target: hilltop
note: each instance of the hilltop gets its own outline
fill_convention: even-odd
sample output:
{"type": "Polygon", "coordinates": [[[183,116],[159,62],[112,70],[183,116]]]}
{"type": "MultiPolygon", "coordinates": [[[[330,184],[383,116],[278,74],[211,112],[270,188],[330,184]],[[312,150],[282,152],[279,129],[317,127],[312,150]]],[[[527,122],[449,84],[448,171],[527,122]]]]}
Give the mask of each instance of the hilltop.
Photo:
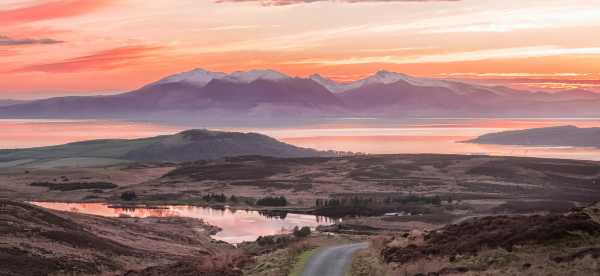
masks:
{"type": "Polygon", "coordinates": [[[107,164],[129,162],[181,162],[203,160],[210,160],[228,157],[248,155],[257,155],[277,157],[304,157],[323,156],[327,153],[286,144],[268,136],[255,133],[248,133],[213,131],[197,129],[184,131],[176,134],[137,139],[111,139],[76,142],[62,145],[23,149],[0,150],[0,164],[6,165],[1,167],[8,167],[12,164],[17,165],[45,162],[52,162],[57,165],[68,165],[72,163],[84,164],[88,163],[107,164]]]}

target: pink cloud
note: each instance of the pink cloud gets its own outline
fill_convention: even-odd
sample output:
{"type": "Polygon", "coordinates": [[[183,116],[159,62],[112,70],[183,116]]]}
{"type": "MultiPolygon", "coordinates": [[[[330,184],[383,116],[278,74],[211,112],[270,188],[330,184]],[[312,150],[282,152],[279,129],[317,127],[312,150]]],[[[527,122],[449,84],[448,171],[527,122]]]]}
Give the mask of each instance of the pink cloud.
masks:
{"type": "Polygon", "coordinates": [[[94,70],[109,70],[128,66],[133,62],[147,57],[152,53],[163,48],[160,46],[155,46],[135,45],[133,46],[128,46],[115,48],[101,51],[88,55],[74,58],[52,63],[38,64],[30,65],[14,71],[17,72],[36,72],[59,73],[67,73],[94,70]]]}
{"type": "Polygon", "coordinates": [[[45,2],[38,4],[7,10],[0,10],[0,21],[4,25],[9,25],[20,24],[58,18],[77,16],[91,12],[115,2],[117,0],[57,0],[49,2],[45,2]]]}

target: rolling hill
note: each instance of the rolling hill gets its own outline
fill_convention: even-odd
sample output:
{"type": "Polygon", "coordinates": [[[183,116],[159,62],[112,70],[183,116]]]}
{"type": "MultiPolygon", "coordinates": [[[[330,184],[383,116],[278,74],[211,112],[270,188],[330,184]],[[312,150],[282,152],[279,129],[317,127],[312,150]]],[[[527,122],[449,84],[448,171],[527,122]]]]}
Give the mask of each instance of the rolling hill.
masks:
{"type": "Polygon", "coordinates": [[[138,139],[120,139],[84,141],[55,146],[24,149],[0,150],[0,162],[14,162],[25,159],[27,162],[81,158],[105,160],[115,160],[145,162],[180,162],[200,160],[212,160],[227,157],[249,155],[257,155],[279,157],[300,157],[323,156],[328,154],[311,149],[301,148],[280,142],[270,137],[264,135],[253,133],[225,132],[202,130],[188,130],[172,135],[167,135],[138,139]]]}

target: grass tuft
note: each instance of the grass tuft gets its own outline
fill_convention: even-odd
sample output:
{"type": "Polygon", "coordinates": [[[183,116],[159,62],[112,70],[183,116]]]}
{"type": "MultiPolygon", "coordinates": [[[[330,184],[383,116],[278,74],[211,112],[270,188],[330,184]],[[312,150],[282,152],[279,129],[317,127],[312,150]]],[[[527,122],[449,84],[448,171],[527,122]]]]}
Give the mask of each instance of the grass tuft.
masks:
{"type": "Polygon", "coordinates": [[[300,276],[302,275],[308,261],[311,257],[312,255],[316,253],[317,249],[315,248],[316,249],[311,249],[304,252],[297,256],[289,273],[288,272],[288,276],[300,276]]]}

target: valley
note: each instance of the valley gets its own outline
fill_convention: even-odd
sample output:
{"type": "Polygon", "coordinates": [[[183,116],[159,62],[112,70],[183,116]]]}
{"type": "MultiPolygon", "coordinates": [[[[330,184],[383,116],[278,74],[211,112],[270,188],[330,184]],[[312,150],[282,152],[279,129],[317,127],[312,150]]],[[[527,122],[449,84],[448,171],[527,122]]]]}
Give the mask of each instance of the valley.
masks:
{"type": "MultiPolygon", "coordinates": [[[[291,264],[281,263],[269,273],[255,267],[252,260],[276,261],[278,254],[294,254],[291,248],[319,249],[311,240],[326,239],[330,245],[367,241],[374,245],[358,253],[359,258],[373,258],[373,250],[392,250],[377,244],[376,236],[402,240],[404,233],[434,233],[455,223],[461,225],[490,216],[556,216],[591,204],[599,200],[600,163],[592,161],[507,157],[420,154],[416,155],[368,155],[333,157],[282,158],[251,156],[172,164],[145,164],[141,163],[91,168],[17,170],[3,171],[0,175],[3,216],[8,216],[14,227],[32,228],[17,216],[13,208],[25,209],[29,212],[49,212],[58,216],[57,220],[69,219],[68,224],[79,223],[86,233],[69,235],[99,235],[117,246],[130,246],[131,252],[105,253],[143,258],[134,265],[126,262],[105,264],[107,271],[142,269],[130,275],[144,275],[171,266],[179,267],[192,266],[192,271],[198,271],[199,259],[210,258],[239,270],[216,275],[238,275],[243,271],[250,275],[283,275],[272,271],[286,271],[291,264]],[[142,253],[145,247],[137,244],[144,237],[128,238],[134,228],[123,233],[108,227],[151,227],[153,235],[163,236],[160,231],[176,227],[178,232],[197,236],[160,241],[166,246],[179,247],[178,240],[195,240],[194,251],[182,256],[183,251],[166,259],[155,260],[150,253],[142,253]],[[226,214],[266,215],[265,227],[270,224],[280,225],[246,240],[236,249],[225,243],[216,242],[221,231],[227,237],[233,228],[257,231],[264,228],[247,228],[241,221],[260,219],[244,215],[242,220],[228,219],[226,214]],[[291,232],[294,227],[311,226],[314,232],[309,239],[289,240],[285,239],[271,245],[255,243],[256,236],[283,236],[291,232]],[[36,205],[63,211],[53,211],[7,200],[37,201],[36,205]],[[286,198],[284,203],[267,203],[269,198],[286,198]],[[189,223],[207,222],[203,231],[189,223]],[[227,260],[216,258],[222,254],[230,254],[227,260]],[[198,254],[198,248],[206,248],[207,253],[198,254]],[[192,232],[180,232],[189,226],[192,232]],[[307,215],[306,220],[300,219],[301,214],[307,215]],[[136,196],[124,197],[128,193],[136,196]]],[[[54,262],[45,252],[51,252],[54,257],[61,248],[71,246],[79,253],[88,250],[78,245],[67,244],[47,234],[61,227],[39,221],[35,235],[21,236],[13,233],[16,247],[4,246],[2,250],[11,250],[10,257],[23,256],[42,263],[54,262]],[[38,247],[43,239],[50,239],[53,247],[38,247]],[[22,247],[24,243],[36,243],[34,248],[22,247]]],[[[66,271],[77,269],[101,269],[97,267],[73,266],[75,262],[100,263],[98,253],[76,261],[67,255],[52,267],[66,271]]],[[[395,269],[396,259],[384,259],[378,269],[395,269]]],[[[421,259],[408,259],[399,264],[417,262],[421,259]]],[[[96,270],[82,270],[77,273],[89,274],[96,270]]],[[[215,265],[210,268],[216,272],[220,267],[215,265]]],[[[229,242],[238,238],[230,235],[229,242]]]]}

